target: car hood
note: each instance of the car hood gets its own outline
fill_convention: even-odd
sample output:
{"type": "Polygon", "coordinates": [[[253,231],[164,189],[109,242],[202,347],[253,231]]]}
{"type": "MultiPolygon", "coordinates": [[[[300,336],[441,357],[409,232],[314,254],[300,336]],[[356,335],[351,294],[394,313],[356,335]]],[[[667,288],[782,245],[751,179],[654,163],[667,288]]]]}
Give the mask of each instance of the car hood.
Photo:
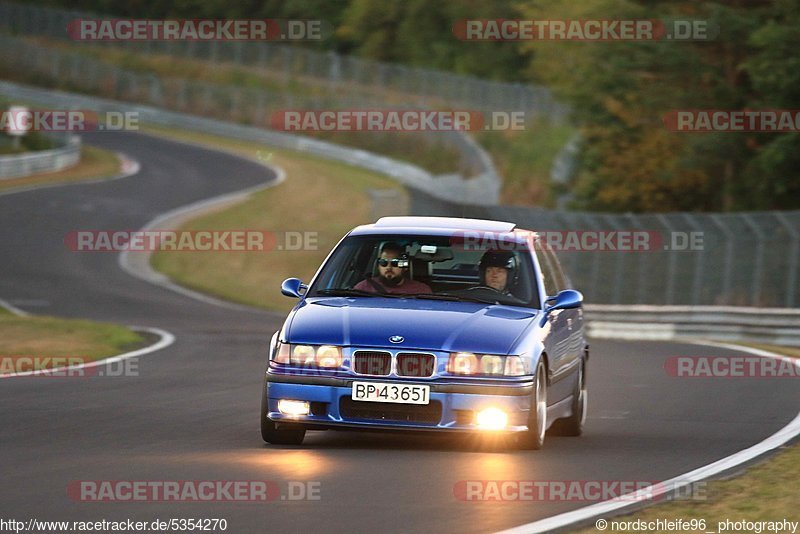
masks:
{"type": "Polygon", "coordinates": [[[527,328],[532,327],[538,311],[505,306],[466,302],[384,298],[353,298],[334,297],[328,298],[309,299],[300,303],[287,320],[286,337],[290,343],[329,344],[344,346],[386,347],[438,351],[465,351],[485,353],[506,354],[512,350],[514,343],[527,328]],[[403,336],[402,343],[390,343],[391,336],[403,336]]]}

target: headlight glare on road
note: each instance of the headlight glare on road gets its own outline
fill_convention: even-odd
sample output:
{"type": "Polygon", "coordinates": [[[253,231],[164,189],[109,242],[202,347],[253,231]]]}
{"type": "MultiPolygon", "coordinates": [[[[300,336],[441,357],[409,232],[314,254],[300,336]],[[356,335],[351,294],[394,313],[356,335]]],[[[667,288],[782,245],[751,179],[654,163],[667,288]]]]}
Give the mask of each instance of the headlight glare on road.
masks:
{"type": "Polygon", "coordinates": [[[342,357],[340,348],[335,346],[327,345],[322,345],[317,349],[316,356],[316,365],[325,368],[337,368],[342,366],[342,357]]]}
{"type": "Polygon", "coordinates": [[[304,365],[315,365],[315,352],[314,347],[307,345],[294,345],[292,350],[291,359],[291,364],[304,365]]]}
{"type": "Polygon", "coordinates": [[[302,401],[283,399],[278,400],[278,409],[282,414],[292,416],[308,415],[310,411],[310,406],[308,401],[302,401]]]}
{"type": "Polygon", "coordinates": [[[476,423],[479,428],[486,430],[500,430],[506,427],[508,422],[508,417],[505,412],[495,407],[491,407],[478,412],[476,418],[476,423]]]}

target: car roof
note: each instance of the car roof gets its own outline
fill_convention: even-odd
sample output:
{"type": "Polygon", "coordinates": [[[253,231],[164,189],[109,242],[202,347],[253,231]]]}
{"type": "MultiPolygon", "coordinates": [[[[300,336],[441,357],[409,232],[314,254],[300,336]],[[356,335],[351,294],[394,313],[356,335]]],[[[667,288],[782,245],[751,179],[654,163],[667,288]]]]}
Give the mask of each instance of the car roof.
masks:
{"type": "Polygon", "coordinates": [[[392,216],[380,218],[376,223],[356,227],[350,235],[375,234],[401,234],[450,235],[466,231],[489,232],[495,234],[512,234],[516,228],[516,224],[509,222],[464,218],[423,216],[392,216]]]}

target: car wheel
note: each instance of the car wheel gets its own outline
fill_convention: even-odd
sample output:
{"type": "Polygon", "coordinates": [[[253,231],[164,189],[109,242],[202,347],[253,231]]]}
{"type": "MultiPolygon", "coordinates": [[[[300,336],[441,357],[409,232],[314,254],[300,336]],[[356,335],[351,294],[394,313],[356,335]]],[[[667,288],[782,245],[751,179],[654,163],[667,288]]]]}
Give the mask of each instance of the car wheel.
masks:
{"type": "Polygon", "coordinates": [[[577,382],[572,394],[572,414],[569,418],[560,419],[554,422],[552,428],[552,432],[557,435],[564,436],[579,436],[582,434],[587,412],[587,402],[588,404],[585,370],[585,361],[579,368],[579,373],[577,382]]]}
{"type": "Polygon", "coordinates": [[[266,391],[266,379],[262,389],[261,412],[261,419],[260,423],[262,439],[266,442],[271,444],[290,445],[297,445],[301,444],[304,438],[306,430],[300,426],[294,426],[278,428],[276,424],[267,417],[268,413],[268,407],[266,391]]]}
{"type": "Polygon", "coordinates": [[[520,436],[520,447],[524,449],[533,450],[541,449],[544,443],[545,433],[547,426],[547,395],[546,370],[543,362],[539,361],[535,375],[535,381],[528,421],[528,430],[520,436]]]}

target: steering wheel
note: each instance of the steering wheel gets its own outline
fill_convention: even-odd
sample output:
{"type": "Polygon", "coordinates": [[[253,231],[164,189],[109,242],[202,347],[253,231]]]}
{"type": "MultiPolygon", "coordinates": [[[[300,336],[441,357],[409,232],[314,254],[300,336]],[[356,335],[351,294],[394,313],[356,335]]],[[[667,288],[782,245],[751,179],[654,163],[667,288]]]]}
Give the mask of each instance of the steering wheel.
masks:
{"type": "Polygon", "coordinates": [[[489,290],[502,294],[502,291],[500,291],[495,288],[489,286],[483,285],[479,285],[477,286],[471,287],[467,289],[467,291],[482,290],[489,290]]]}

